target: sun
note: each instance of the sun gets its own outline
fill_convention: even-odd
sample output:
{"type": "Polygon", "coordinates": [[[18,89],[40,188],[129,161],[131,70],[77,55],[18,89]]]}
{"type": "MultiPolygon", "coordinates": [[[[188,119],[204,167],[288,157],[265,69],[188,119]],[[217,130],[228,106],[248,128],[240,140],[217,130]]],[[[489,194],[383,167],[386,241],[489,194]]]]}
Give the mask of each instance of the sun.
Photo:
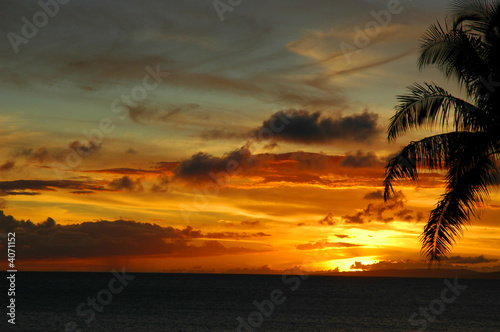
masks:
{"type": "Polygon", "coordinates": [[[334,260],[326,261],[323,268],[326,270],[333,270],[338,267],[340,272],[345,272],[362,271],[362,269],[351,269],[351,266],[356,262],[360,262],[364,265],[371,265],[380,261],[376,256],[361,256],[357,257],[353,257],[344,259],[338,259],[334,260]]]}

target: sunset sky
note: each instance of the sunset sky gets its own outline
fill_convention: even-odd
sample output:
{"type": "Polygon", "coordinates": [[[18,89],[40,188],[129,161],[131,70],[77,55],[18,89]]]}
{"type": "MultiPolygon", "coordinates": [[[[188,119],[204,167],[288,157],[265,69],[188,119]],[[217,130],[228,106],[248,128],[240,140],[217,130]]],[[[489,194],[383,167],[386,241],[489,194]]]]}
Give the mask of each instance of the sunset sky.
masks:
{"type": "MultiPolygon", "coordinates": [[[[427,267],[421,259],[418,237],[430,211],[443,191],[443,174],[424,172],[417,184],[399,183],[395,200],[384,203],[382,197],[384,169],[389,157],[410,142],[439,131],[413,132],[389,144],[385,133],[398,96],[412,83],[435,82],[458,94],[454,81],[446,82],[436,69],[417,70],[418,40],[430,24],[445,17],[446,1],[247,0],[219,14],[211,0],[158,1],[64,1],[47,9],[51,15],[38,15],[43,9],[35,2],[1,1],[0,82],[0,195],[0,230],[16,228],[18,270],[107,271],[125,266],[130,271],[173,272],[278,272],[296,266],[308,271],[427,267]],[[39,20],[37,31],[23,25],[39,20]]],[[[475,220],[443,266],[489,271],[500,271],[500,196],[494,190],[480,220],[475,220]]]]}

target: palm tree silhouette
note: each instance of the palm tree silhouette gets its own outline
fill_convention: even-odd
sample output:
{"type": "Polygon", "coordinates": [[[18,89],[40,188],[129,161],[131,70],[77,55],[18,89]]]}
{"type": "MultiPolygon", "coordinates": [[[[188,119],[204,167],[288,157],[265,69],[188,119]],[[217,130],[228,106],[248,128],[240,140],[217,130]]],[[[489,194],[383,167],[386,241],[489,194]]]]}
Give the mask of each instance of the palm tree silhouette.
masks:
{"type": "Polygon", "coordinates": [[[431,213],[420,237],[422,244],[421,253],[430,261],[440,261],[451,249],[473,217],[479,217],[479,210],[489,195],[489,188],[500,183],[499,166],[497,162],[500,152],[500,1],[463,0],[452,2],[452,8],[444,23],[438,23],[431,25],[421,39],[418,63],[419,69],[432,65],[440,69],[446,78],[457,80],[464,97],[456,97],[434,83],[415,84],[409,87],[406,94],[398,96],[398,104],[387,131],[389,141],[393,141],[401,135],[412,129],[440,126],[445,133],[414,141],[402,149],[398,155],[390,160],[386,167],[384,199],[389,199],[394,194],[393,181],[401,179],[416,181],[418,176],[417,169],[422,168],[446,170],[446,190],[431,213]]]}

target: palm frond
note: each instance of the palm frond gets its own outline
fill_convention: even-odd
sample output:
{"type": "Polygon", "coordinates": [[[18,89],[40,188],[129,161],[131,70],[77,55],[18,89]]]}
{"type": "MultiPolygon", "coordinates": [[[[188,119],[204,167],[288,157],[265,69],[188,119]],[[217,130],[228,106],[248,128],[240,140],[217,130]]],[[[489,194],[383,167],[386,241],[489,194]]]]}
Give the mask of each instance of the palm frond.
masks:
{"type": "Polygon", "coordinates": [[[489,1],[481,0],[455,0],[453,4],[450,17],[453,21],[453,28],[461,27],[470,33],[479,33],[483,35],[483,37],[488,37],[492,31],[492,23],[498,20],[498,16],[500,13],[500,3],[493,4],[489,1]]]}
{"type": "MultiPolygon", "coordinates": [[[[419,141],[412,142],[401,150],[401,152],[391,159],[388,163],[386,167],[384,182],[384,199],[388,200],[394,192],[393,185],[394,181],[401,180],[405,180],[416,181],[418,177],[418,168],[424,167],[428,169],[451,169],[459,161],[463,171],[466,165],[470,165],[484,156],[495,156],[500,151],[500,144],[499,139],[496,135],[480,132],[461,132],[456,131],[427,137],[419,141]],[[471,147],[467,155],[464,151],[464,145],[468,143],[471,147]],[[480,146],[483,150],[476,148],[480,146]]],[[[450,181],[450,185],[455,184],[450,181]]]]}
{"type": "Polygon", "coordinates": [[[416,181],[418,177],[418,167],[426,166],[431,169],[434,168],[442,168],[446,157],[446,153],[452,149],[450,146],[455,142],[460,140],[463,133],[452,132],[428,137],[416,142],[412,142],[401,150],[398,154],[389,161],[386,167],[384,182],[384,199],[388,200],[394,192],[393,186],[393,182],[397,180],[405,180],[416,181]]]}
{"type": "MultiPolygon", "coordinates": [[[[478,203],[483,203],[488,197],[488,188],[490,185],[497,184],[499,180],[499,176],[495,161],[493,157],[484,155],[480,158],[476,159],[472,162],[464,160],[466,156],[462,156],[461,160],[456,160],[454,164],[449,170],[447,176],[448,183],[446,192],[438,203],[435,209],[431,213],[430,218],[423,231],[420,237],[422,244],[422,255],[431,261],[439,261],[449,253],[456,240],[462,236],[464,227],[469,224],[471,216],[480,217],[477,208],[478,203]]],[[[473,149],[472,144],[469,148],[473,149]]]]}
{"type": "Polygon", "coordinates": [[[418,61],[418,65],[420,69],[430,65],[433,65],[440,69],[447,78],[454,77],[456,78],[460,86],[465,88],[469,97],[474,95],[474,91],[479,79],[487,73],[488,69],[487,62],[488,52],[488,48],[480,36],[469,33],[460,28],[454,29],[447,24],[443,27],[440,23],[432,24],[422,38],[420,48],[420,55],[418,61]]]}
{"type": "Polygon", "coordinates": [[[412,142],[387,163],[384,183],[384,199],[389,199],[394,192],[393,185],[395,181],[403,179],[417,181],[419,167],[446,169],[446,190],[431,213],[430,217],[420,237],[422,244],[422,255],[431,261],[438,261],[447,254],[473,217],[479,217],[478,206],[488,198],[490,186],[500,185],[499,165],[500,147],[500,88],[497,83],[500,79],[500,0],[454,0],[451,14],[444,22],[431,25],[421,39],[418,65],[420,69],[430,65],[436,66],[448,79],[454,78],[466,94],[465,99],[456,98],[436,84],[412,85],[407,94],[398,96],[398,103],[387,132],[389,141],[410,130],[426,126],[432,127],[438,125],[445,130],[451,130],[453,125],[455,131],[425,138],[416,142],[412,142]]]}
{"type": "Polygon", "coordinates": [[[433,126],[438,124],[444,127],[449,124],[451,110],[454,112],[452,123],[456,130],[467,131],[478,129],[483,119],[482,111],[472,104],[454,96],[437,85],[425,83],[425,86],[418,84],[408,87],[408,93],[397,97],[399,103],[396,107],[396,113],[391,119],[387,132],[389,140],[393,140],[410,129],[416,129],[424,125],[433,126]]]}

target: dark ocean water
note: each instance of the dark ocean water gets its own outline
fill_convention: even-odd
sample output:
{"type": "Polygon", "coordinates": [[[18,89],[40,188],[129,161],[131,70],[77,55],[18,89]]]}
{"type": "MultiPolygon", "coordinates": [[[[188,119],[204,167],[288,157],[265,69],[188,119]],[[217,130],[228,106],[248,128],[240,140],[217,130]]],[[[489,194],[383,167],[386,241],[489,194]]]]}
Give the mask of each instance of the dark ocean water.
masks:
{"type": "MultiPolygon", "coordinates": [[[[443,279],[355,277],[330,277],[312,276],[305,280],[290,276],[284,281],[281,276],[242,275],[170,274],[151,274],[129,273],[136,279],[123,281],[128,284],[124,287],[117,281],[109,282],[116,277],[109,273],[19,273],[16,282],[16,327],[7,324],[6,308],[3,310],[0,331],[65,331],[65,327],[72,322],[82,331],[237,331],[240,324],[236,318],[240,317],[250,325],[240,327],[241,331],[293,331],[417,331],[426,322],[428,331],[500,331],[500,280],[486,280],[459,279],[457,284],[467,286],[456,296],[449,290],[444,292],[446,304],[440,298],[446,286],[443,279]],[[96,310],[85,302],[97,296],[105,306],[96,301],[96,310]],[[428,318],[419,313],[419,307],[427,308],[428,318]],[[414,317],[413,326],[409,321],[410,315],[415,312],[419,315],[414,317]],[[259,314],[253,301],[263,305],[259,314]],[[270,303],[274,307],[271,314],[270,303]]],[[[6,293],[6,274],[2,273],[2,293],[6,293]]],[[[3,309],[7,306],[6,294],[2,294],[3,309]]]]}

